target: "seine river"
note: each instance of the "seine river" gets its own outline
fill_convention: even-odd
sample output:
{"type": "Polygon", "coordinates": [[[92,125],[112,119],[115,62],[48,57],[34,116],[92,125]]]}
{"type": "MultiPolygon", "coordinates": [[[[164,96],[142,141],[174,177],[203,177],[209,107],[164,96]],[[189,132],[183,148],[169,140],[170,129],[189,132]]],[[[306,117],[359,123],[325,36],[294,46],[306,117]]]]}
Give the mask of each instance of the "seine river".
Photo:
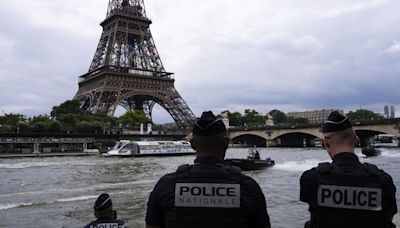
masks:
{"type": "MultiPolygon", "coordinates": [[[[0,160],[0,227],[82,227],[93,219],[93,204],[98,195],[104,192],[110,193],[119,218],[125,221],[129,227],[144,227],[144,220],[148,195],[159,178],[166,173],[174,171],[178,165],[193,162],[194,156],[170,157],[122,158],[107,158],[99,156],[95,157],[67,157],[0,160]]],[[[299,179],[302,172],[314,166],[319,162],[330,161],[326,152],[321,149],[303,149],[270,148],[262,149],[260,153],[262,158],[271,157],[277,164],[273,167],[265,170],[245,172],[256,180],[260,185],[266,197],[270,219],[273,227],[288,228],[296,227],[301,228],[309,216],[307,209],[307,205],[299,201],[299,179]]],[[[385,150],[381,156],[373,158],[365,158],[358,149],[357,154],[363,161],[375,164],[393,176],[396,187],[400,186],[400,150],[385,150]]],[[[226,156],[241,158],[246,156],[247,149],[229,149],[226,156]]],[[[400,195],[398,191],[397,196],[399,206],[400,195]]]]}

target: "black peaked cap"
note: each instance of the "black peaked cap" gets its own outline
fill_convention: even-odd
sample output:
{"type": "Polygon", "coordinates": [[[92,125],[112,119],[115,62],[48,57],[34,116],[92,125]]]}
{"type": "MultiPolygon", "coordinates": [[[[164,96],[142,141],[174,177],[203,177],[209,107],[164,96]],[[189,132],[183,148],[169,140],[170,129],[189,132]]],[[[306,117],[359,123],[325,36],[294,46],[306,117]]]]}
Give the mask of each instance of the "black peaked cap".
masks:
{"type": "Polygon", "coordinates": [[[203,112],[201,118],[198,118],[195,123],[193,127],[193,132],[192,130],[193,135],[204,136],[210,136],[218,134],[227,131],[225,125],[221,119],[221,118],[216,117],[211,111],[206,111],[208,112],[203,112]]]}
{"type": "Polygon", "coordinates": [[[97,211],[103,211],[111,207],[112,206],[112,202],[110,197],[109,194],[105,193],[102,193],[97,199],[94,205],[94,209],[97,211]]]}
{"type": "Polygon", "coordinates": [[[352,127],[352,126],[348,118],[337,111],[333,111],[333,113],[332,111],[325,122],[324,122],[322,130],[322,133],[326,133],[335,132],[341,131],[352,127]]]}

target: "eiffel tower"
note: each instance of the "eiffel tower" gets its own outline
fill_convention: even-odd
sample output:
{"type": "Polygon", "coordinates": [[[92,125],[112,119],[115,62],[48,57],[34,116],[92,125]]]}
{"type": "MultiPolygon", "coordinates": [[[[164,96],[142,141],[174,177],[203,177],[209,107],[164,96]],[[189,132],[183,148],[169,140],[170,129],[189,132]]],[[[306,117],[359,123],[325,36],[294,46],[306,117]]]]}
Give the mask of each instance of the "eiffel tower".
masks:
{"type": "Polygon", "coordinates": [[[79,77],[79,89],[74,98],[80,101],[82,109],[96,113],[103,112],[110,116],[114,115],[116,108],[120,105],[127,110],[142,110],[150,119],[155,104],[162,106],[171,116],[179,127],[184,128],[190,127],[195,122],[195,117],[191,110],[175,88],[173,73],[166,72],[154,43],[149,26],[152,22],[146,15],[144,0],[109,0],[109,4],[106,18],[101,24],[103,31],[96,51],[88,73],[79,77]]]}

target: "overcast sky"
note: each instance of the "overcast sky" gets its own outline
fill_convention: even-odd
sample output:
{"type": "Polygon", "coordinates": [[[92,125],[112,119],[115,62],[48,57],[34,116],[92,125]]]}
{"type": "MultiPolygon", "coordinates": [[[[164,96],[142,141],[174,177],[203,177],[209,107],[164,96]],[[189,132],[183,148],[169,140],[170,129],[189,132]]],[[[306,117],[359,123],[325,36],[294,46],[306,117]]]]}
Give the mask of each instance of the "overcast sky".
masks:
{"type": "MultiPolygon", "coordinates": [[[[203,110],[212,110],[218,113],[223,110],[242,111],[248,107],[265,113],[275,108],[285,111],[298,111],[333,108],[354,110],[360,107],[382,113],[384,104],[394,104],[399,117],[400,77],[400,1],[396,0],[202,0],[145,0],[148,17],[152,20],[151,30],[166,70],[175,73],[175,86],[196,115],[200,115],[203,110]]],[[[98,25],[105,17],[109,0],[2,0],[0,11],[0,113],[18,112],[27,115],[48,114],[53,106],[73,97],[78,90],[78,76],[87,72],[103,29],[98,25]]],[[[156,120],[163,122],[170,120],[165,112],[157,108],[156,120]]]]}

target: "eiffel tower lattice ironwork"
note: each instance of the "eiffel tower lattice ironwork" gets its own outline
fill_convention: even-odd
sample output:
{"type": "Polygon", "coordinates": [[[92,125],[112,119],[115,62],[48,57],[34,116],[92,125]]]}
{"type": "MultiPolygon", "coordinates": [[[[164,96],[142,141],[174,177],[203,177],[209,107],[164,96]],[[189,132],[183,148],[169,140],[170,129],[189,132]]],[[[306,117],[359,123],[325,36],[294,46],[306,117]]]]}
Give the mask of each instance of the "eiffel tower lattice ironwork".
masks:
{"type": "Polygon", "coordinates": [[[102,112],[112,116],[119,104],[127,110],[143,110],[150,119],[155,104],[162,106],[172,117],[179,127],[189,127],[195,122],[195,116],[175,88],[174,83],[173,73],[166,72],[154,43],[149,26],[153,22],[147,17],[143,0],[109,0],[109,4],[106,18],[101,24],[103,31],[96,51],[88,73],[79,77],[79,89],[74,99],[79,100],[83,109],[96,113],[102,112]]]}

